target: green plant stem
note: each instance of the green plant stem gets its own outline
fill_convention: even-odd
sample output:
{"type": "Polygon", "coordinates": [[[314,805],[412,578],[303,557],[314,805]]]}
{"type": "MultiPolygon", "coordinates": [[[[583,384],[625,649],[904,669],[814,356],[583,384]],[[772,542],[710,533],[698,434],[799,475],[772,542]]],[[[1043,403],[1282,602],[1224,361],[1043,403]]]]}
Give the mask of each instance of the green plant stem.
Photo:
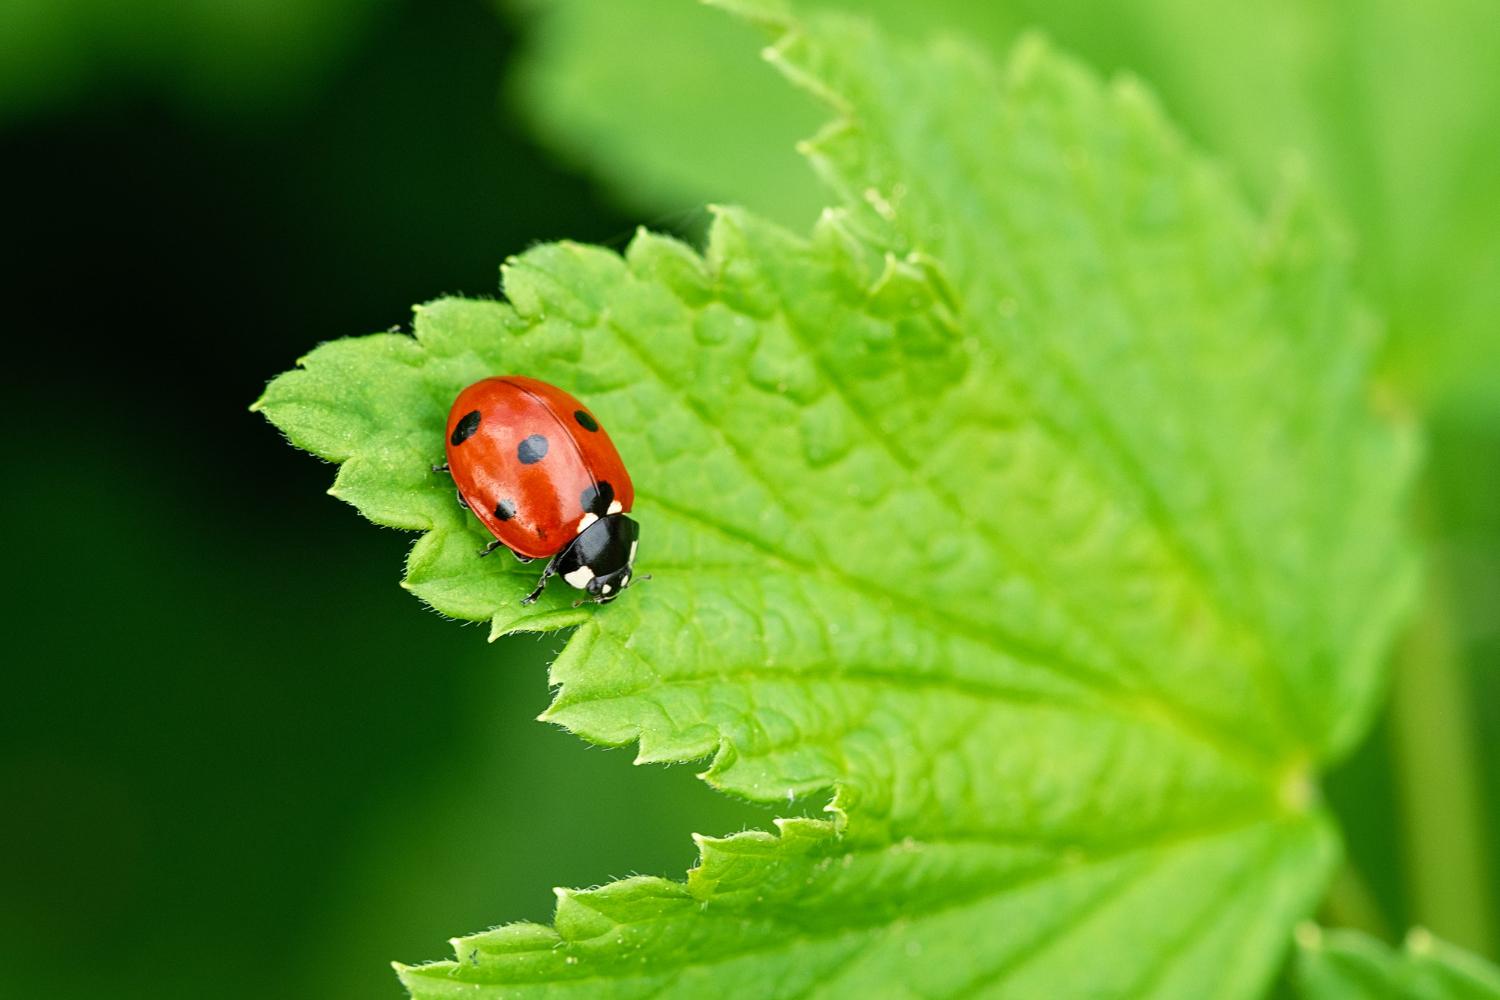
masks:
{"type": "Polygon", "coordinates": [[[1396,667],[1391,713],[1393,752],[1400,804],[1406,880],[1413,921],[1458,944],[1494,957],[1497,943],[1489,852],[1492,842],[1486,832],[1479,787],[1475,729],[1464,678],[1461,652],[1453,634],[1451,586],[1442,565],[1433,565],[1420,617],[1402,645],[1396,667]]]}
{"type": "Polygon", "coordinates": [[[1323,907],[1323,922],[1330,926],[1357,929],[1388,942],[1395,941],[1391,926],[1367,882],[1353,864],[1346,860],[1330,888],[1323,907]]]}

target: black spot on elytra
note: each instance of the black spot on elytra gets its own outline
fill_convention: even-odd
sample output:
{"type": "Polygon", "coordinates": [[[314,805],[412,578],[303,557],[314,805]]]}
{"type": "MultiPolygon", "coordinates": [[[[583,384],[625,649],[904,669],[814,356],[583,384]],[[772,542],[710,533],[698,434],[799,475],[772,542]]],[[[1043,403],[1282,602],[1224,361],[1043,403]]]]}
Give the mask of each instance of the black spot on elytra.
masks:
{"type": "Polygon", "coordinates": [[[593,432],[598,430],[599,426],[595,419],[588,413],[583,410],[575,411],[574,417],[578,424],[588,431],[593,432]]]}
{"type": "Polygon", "coordinates": [[[516,505],[514,500],[508,498],[500,501],[494,509],[494,514],[500,521],[506,521],[515,516],[516,510],[516,505]]]}
{"type": "Polygon", "coordinates": [[[480,411],[474,410],[464,415],[456,425],[450,437],[450,441],[453,446],[459,446],[476,432],[480,424],[481,418],[480,411]]]}
{"type": "Polygon", "coordinates": [[[517,454],[521,463],[530,465],[540,461],[546,456],[549,446],[548,440],[540,434],[531,434],[518,445],[517,454]]]}
{"type": "Polygon", "coordinates": [[[581,495],[581,502],[583,510],[601,517],[606,515],[609,507],[614,499],[614,491],[610,483],[606,481],[601,481],[586,488],[581,495]]]}

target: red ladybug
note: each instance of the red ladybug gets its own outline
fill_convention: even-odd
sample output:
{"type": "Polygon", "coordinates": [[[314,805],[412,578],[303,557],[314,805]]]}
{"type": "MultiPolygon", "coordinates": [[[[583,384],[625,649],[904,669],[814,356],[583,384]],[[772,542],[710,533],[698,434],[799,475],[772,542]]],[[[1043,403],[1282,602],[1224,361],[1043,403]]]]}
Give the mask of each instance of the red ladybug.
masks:
{"type": "Polygon", "coordinates": [[[504,545],[523,561],[544,557],[550,558],[535,589],[521,603],[534,603],[553,574],[589,594],[598,604],[613,600],[630,584],[639,528],[627,515],[633,504],[633,485],[617,450],[594,416],[574,396],[552,385],[528,377],[511,375],[486,378],[462,390],[452,406],[447,423],[446,468],[453,476],[460,500],[496,538],[480,555],[504,545]]]}

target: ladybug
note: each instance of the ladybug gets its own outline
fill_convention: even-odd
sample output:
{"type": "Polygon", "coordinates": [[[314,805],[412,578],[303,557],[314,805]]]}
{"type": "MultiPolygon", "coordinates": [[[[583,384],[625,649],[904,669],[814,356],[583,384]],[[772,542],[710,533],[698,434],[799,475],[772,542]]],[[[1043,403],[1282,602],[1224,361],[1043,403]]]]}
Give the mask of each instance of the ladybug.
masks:
{"type": "Polygon", "coordinates": [[[463,390],[452,405],[447,422],[446,465],[434,468],[452,474],[461,504],[471,510],[496,539],[479,554],[486,555],[503,545],[524,562],[545,557],[549,560],[535,589],[521,603],[535,603],[550,577],[557,575],[601,604],[612,601],[630,584],[639,528],[629,516],[634,497],[632,482],[615,446],[595,417],[574,396],[555,386],[526,376],[506,375],[483,379],[463,390]]]}

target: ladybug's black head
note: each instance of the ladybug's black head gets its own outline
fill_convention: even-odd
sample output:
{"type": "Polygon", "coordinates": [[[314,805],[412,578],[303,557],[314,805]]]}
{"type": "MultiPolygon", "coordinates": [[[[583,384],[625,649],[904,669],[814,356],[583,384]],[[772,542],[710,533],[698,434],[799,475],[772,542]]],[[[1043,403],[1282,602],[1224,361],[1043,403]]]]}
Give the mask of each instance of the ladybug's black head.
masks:
{"type": "Polygon", "coordinates": [[[606,603],[615,599],[630,584],[639,531],[638,524],[623,514],[611,514],[596,520],[581,532],[557,557],[556,571],[572,586],[585,591],[599,603],[606,603]]]}

